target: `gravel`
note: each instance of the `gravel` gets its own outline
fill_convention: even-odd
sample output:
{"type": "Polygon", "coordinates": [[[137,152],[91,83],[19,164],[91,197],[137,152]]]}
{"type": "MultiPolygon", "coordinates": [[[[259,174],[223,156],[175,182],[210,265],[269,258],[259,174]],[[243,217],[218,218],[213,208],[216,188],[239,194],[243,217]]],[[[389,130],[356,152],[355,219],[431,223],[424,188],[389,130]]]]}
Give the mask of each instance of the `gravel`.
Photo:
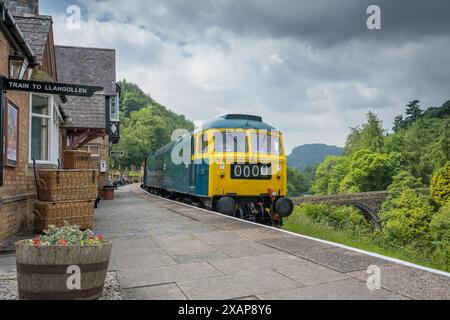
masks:
{"type": "MultiPolygon", "coordinates": [[[[99,300],[123,300],[123,299],[118,279],[117,273],[113,272],[108,272],[106,276],[104,292],[103,297],[99,300]]],[[[8,276],[2,275],[0,279],[0,300],[18,300],[17,294],[18,290],[17,285],[17,280],[15,279],[15,275],[10,275],[8,276]]]]}

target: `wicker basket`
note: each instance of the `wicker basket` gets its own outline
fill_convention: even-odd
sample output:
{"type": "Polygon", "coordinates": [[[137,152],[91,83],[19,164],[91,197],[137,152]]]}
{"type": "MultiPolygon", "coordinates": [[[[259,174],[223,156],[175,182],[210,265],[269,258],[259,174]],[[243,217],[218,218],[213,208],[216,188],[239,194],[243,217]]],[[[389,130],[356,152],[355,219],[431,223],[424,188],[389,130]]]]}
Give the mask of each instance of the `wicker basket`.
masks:
{"type": "Polygon", "coordinates": [[[98,170],[38,170],[38,197],[40,201],[56,202],[61,201],[92,200],[97,198],[98,191],[98,170]]]}
{"type": "Polygon", "coordinates": [[[91,167],[91,155],[90,153],[85,151],[71,150],[66,150],[68,151],[64,151],[64,161],[63,165],[64,169],[70,169],[68,170],[79,169],[90,169],[91,167]]]}
{"type": "Polygon", "coordinates": [[[81,229],[92,229],[93,225],[94,207],[94,201],[90,200],[88,201],[62,202],[55,203],[47,202],[41,202],[39,201],[34,204],[35,222],[35,230],[37,233],[41,233],[49,228],[50,224],[58,227],[63,227],[66,221],[71,225],[75,225],[80,226],[81,229]]]}

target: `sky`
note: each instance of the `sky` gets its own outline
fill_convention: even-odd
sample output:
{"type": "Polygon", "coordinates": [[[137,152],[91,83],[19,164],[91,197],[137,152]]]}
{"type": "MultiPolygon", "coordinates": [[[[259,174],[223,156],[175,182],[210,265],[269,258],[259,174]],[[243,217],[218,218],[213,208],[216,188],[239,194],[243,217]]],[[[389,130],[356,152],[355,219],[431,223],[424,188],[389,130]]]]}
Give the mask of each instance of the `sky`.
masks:
{"type": "Polygon", "coordinates": [[[115,48],[117,52],[117,78],[136,83],[155,100],[198,124],[226,113],[257,114],[282,131],[288,151],[302,144],[319,143],[343,146],[350,129],[363,123],[369,111],[373,111],[383,120],[385,129],[390,131],[395,116],[404,112],[405,106],[409,101],[419,99],[422,107],[440,106],[450,98],[450,1],[446,0],[276,0],[81,0],[77,1],[57,0],[41,0],[40,13],[53,15],[55,42],[60,45],[115,48]],[[366,22],[370,15],[366,12],[369,5],[378,5],[381,10],[381,30],[369,30],[366,22]],[[81,24],[73,24],[73,15],[67,12],[74,5],[80,8],[81,24]]]}

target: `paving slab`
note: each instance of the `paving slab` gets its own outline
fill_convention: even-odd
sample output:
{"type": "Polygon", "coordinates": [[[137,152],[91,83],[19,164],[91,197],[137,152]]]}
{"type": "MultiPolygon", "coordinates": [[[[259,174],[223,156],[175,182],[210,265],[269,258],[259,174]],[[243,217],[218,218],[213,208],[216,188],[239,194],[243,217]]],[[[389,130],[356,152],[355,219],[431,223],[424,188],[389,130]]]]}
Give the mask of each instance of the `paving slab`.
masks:
{"type": "MultiPolygon", "coordinates": [[[[450,278],[429,273],[430,272],[404,266],[396,265],[390,266],[381,266],[381,287],[398,292],[413,299],[428,300],[450,300],[450,278]]],[[[365,272],[361,271],[359,272],[353,272],[349,274],[367,282],[369,275],[365,272]]]]}
{"type": "Polygon", "coordinates": [[[123,295],[125,299],[130,300],[187,300],[187,298],[176,284],[165,284],[159,285],[139,288],[127,289],[123,290],[123,295]]]}
{"type": "Polygon", "coordinates": [[[304,263],[295,265],[289,264],[281,265],[276,267],[275,270],[289,278],[294,280],[300,283],[305,286],[317,285],[331,282],[335,282],[341,280],[349,279],[351,277],[345,274],[323,267],[316,264],[304,261],[304,263]]]}
{"type": "Polygon", "coordinates": [[[284,232],[280,232],[280,230],[269,228],[253,228],[255,229],[250,229],[232,230],[231,232],[238,235],[239,237],[254,240],[272,239],[275,238],[282,238],[293,237],[289,234],[284,232]]]}
{"type": "Polygon", "coordinates": [[[186,263],[199,262],[210,262],[210,263],[219,259],[229,258],[229,256],[219,251],[207,251],[205,252],[201,252],[179,255],[175,255],[171,256],[176,262],[182,264],[186,263]]]}
{"type": "Polygon", "coordinates": [[[309,250],[292,253],[295,255],[327,267],[344,273],[362,270],[366,271],[371,266],[380,266],[392,264],[391,262],[371,256],[340,248],[329,248],[321,250],[309,250]]]}
{"type": "Polygon", "coordinates": [[[237,274],[220,277],[216,277],[177,283],[187,295],[190,299],[199,300],[206,300],[217,299],[219,300],[234,299],[262,294],[266,292],[286,290],[298,287],[298,283],[287,278],[278,273],[271,271],[262,271],[264,272],[237,274]]]}
{"type": "Polygon", "coordinates": [[[383,289],[371,291],[367,288],[367,284],[361,281],[354,279],[348,279],[319,285],[309,286],[288,290],[259,295],[262,300],[404,300],[408,298],[397,294],[383,289]]]}
{"type": "Polygon", "coordinates": [[[290,236],[273,238],[259,240],[259,242],[271,247],[284,251],[289,252],[298,252],[303,251],[318,250],[326,248],[333,248],[330,245],[311,240],[293,236],[289,235],[290,236]]]}
{"type": "Polygon", "coordinates": [[[216,246],[220,251],[232,257],[257,256],[272,253],[276,253],[279,251],[272,248],[256,242],[247,240],[243,240],[243,241],[234,244],[216,245],[216,246]]]}
{"type": "Polygon", "coordinates": [[[273,270],[279,267],[293,265],[297,268],[309,262],[295,256],[281,252],[254,256],[246,256],[238,258],[231,258],[219,259],[209,262],[215,267],[225,274],[234,274],[241,273],[258,272],[262,270],[273,270]]]}
{"type": "Polygon", "coordinates": [[[243,243],[241,242],[248,240],[246,239],[241,237],[235,233],[227,231],[216,231],[214,232],[209,232],[195,235],[197,238],[210,245],[215,246],[219,246],[236,244],[243,243]]]}
{"type": "MultiPolygon", "coordinates": [[[[407,298],[422,299],[450,299],[449,277],[439,276],[433,273],[405,267],[382,259],[294,235],[272,228],[267,228],[178,204],[146,194],[136,186],[127,186],[118,191],[116,200],[102,203],[102,207],[95,212],[95,231],[113,240],[113,253],[109,269],[116,271],[126,299],[282,299],[402,299],[407,298]],[[366,269],[373,264],[382,267],[382,290],[370,291],[366,283],[366,269]]],[[[13,260],[0,259],[0,270],[6,270],[13,260]]]]}
{"type": "Polygon", "coordinates": [[[119,279],[122,288],[128,288],[148,286],[159,284],[163,284],[213,277],[222,276],[223,274],[211,265],[204,262],[199,263],[177,264],[176,265],[161,267],[148,267],[144,265],[141,265],[141,269],[135,270],[119,269],[119,279]]]}
{"type": "Polygon", "coordinates": [[[167,254],[165,250],[161,249],[130,248],[130,251],[124,251],[119,253],[113,252],[113,257],[118,269],[121,270],[127,269],[128,270],[141,270],[146,268],[163,266],[176,265],[177,263],[172,257],[167,254]]]}

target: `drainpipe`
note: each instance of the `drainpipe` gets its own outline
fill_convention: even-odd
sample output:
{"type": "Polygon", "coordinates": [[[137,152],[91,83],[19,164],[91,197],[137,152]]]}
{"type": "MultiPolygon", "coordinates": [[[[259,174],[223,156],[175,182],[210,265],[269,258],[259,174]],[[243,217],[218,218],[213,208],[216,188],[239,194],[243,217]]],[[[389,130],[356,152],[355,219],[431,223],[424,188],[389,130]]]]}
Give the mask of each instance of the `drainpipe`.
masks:
{"type": "Polygon", "coordinates": [[[5,138],[3,134],[3,126],[4,120],[3,122],[4,114],[4,91],[6,78],[2,77],[0,77],[0,134],[1,132],[0,147],[1,152],[0,161],[0,187],[4,186],[3,185],[4,165],[4,140],[5,138]]]}

